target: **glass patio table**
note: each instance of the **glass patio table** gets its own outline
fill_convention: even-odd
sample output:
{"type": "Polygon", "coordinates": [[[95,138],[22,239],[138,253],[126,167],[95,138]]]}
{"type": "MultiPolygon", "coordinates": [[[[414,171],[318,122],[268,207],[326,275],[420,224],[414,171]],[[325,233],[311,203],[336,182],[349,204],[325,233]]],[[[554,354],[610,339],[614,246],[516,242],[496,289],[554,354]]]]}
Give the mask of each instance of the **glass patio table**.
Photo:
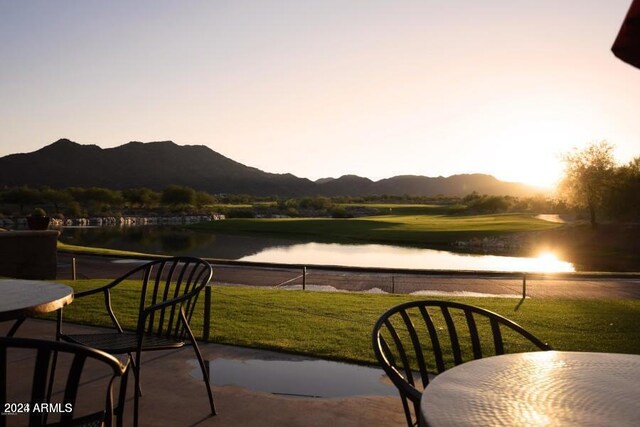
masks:
{"type": "Polygon", "coordinates": [[[471,361],[452,368],[437,376],[424,391],[421,401],[421,425],[434,427],[449,426],[604,426],[637,426],[640,419],[640,355],[625,354],[548,351],[502,355],[471,361]]]}
{"type": "Polygon", "coordinates": [[[66,285],[53,282],[30,280],[4,279],[6,280],[0,280],[0,321],[16,320],[16,321],[8,333],[7,336],[13,336],[19,327],[27,317],[40,314],[51,312],[59,309],[73,301],[73,289],[66,285]]]}

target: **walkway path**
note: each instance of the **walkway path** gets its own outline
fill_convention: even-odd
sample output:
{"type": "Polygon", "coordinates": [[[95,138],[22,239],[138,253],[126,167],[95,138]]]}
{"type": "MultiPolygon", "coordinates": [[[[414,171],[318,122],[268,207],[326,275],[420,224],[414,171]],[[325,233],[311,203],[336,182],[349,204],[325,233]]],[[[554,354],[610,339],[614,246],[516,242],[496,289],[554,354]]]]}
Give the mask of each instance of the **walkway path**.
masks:
{"type": "MultiPolygon", "coordinates": [[[[522,278],[451,276],[429,276],[413,274],[382,274],[336,271],[307,270],[306,285],[308,289],[327,290],[341,290],[398,293],[418,293],[423,295],[498,296],[518,298],[523,296],[523,282],[522,278]]],[[[615,299],[630,298],[640,298],[640,279],[635,278],[623,279],[556,279],[550,277],[546,279],[526,279],[526,296],[534,298],[609,298],[615,299]]],[[[302,282],[301,271],[297,270],[254,268],[234,266],[214,266],[214,282],[218,284],[264,286],[301,287],[302,282]]],[[[114,278],[131,269],[133,263],[106,257],[67,254],[58,253],[58,278],[71,278],[71,259],[76,258],[77,278],[114,278]]]]}

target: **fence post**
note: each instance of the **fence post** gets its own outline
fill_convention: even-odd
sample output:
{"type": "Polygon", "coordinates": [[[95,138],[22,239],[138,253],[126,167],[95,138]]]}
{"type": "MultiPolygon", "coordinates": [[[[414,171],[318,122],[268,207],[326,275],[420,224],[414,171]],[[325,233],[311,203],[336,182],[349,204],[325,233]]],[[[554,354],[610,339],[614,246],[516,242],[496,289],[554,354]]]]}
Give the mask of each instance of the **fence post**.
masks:
{"type": "Polygon", "coordinates": [[[526,298],[526,273],[523,273],[523,285],[522,294],[522,298],[526,298]]]}
{"type": "Polygon", "coordinates": [[[203,329],[203,333],[202,340],[206,342],[208,341],[210,332],[211,303],[211,286],[207,285],[204,290],[205,290],[204,305],[205,305],[204,310],[203,329]]]}
{"type": "Polygon", "coordinates": [[[305,290],[306,288],[306,266],[303,266],[302,273],[303,282],[302,283],[302,289],[305,290]]]}
{"type": "Polygon", "coordinates": [[[395,292],[395,276],[392,272],[392,294],[396,293],[395,292]]]}
{"type": "Polygon", "coordinates": [[[72,276],[72,280],[76,281],[77,277],[76,262],[76,258],[74,257],[72,257],[71,270],[72,276]]]}

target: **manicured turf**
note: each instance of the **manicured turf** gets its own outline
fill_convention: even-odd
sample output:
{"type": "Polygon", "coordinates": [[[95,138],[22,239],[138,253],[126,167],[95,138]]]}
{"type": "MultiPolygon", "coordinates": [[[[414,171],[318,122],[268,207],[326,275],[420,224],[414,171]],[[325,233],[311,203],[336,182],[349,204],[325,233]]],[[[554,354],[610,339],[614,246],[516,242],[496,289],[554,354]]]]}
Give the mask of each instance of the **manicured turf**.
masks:
{"type": "Polygon", "coordinates": [[[83,254],[103,255],[118,256],[149,256],[148,254],[144,254],[136,252],[119,250],[103,248],[97,248],[67,244],[59,241],[57,243],[57,249],[61,251],[72,253],[83,254]]]}
{"type": "MultiPolygon", "coordinates": [[[[375,363],[371,347],[371,330],[378,317],[387,309],[399,303],[420,298],[407,295],[377,295],[357,293],[331,293],[213,286],[211,340],[220,343],[271,349],[363,363],[375,363]]],[[[521,304],[519,299],[489,298],[446,298],[483,307],[510,318],[559,350],[616,352],[640,354],[640,300],[590,300],[528,299],[521,304]]],[[[109,319],[104,312],[104,302],[100,295],[77,300],[63,311],[65,320],[94,325],[109,325],[109,319]]],[[[125,283],[116,287],[111,300],[125,328],[134,328],[139,294],[134,283],[125,283]]],[[[77,290],[93,288],[107,282],[103,280],[64,281],[77,290]]],[[[193,319],[192,326],[197,336],[202,332],[202,310],[193,319]]]]}
{"type": "Polygon", "coordinates": [[[406,215],[445,215],[453,213],[460,213],[467,209],[465,205],[455,204],[457,205],[437,204],[417,204],[395,203],[368,203],[364,204],[360,203],[349,203],[345,204],[340,204],[339,207],[350,208],[378,209],[381,214],[406,215]]]}
{"type": "Polygon", "coordinates": [[[460,240],[465,240],[475,237],[481,237],[528,231],[537,231],[558,227],[559,225],[537,219],[527,214],[499,214],[492,215],[457,216],[443,215],[390,215],[344,219],[316,218],[312,219],[302,218],[272,219],[231,219],[193,225],[194,229],[233,233],[262,233],[334,242],[357,241],[417,245],[430,245],[447,244],[460,240]]]}

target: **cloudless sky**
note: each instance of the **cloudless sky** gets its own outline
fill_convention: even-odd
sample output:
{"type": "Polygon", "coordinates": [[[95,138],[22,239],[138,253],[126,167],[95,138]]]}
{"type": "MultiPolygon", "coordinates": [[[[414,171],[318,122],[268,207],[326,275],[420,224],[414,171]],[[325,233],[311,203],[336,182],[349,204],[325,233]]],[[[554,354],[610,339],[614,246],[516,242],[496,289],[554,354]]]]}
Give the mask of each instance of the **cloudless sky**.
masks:
{"type": "Polygon", "coordinates": [[[350,173],[377,179],[403,174],[434,176],[476,172],[493,174],[500,179],[550,185],[561,173],[560,154],[603,138],[616,146],[616,158],[623,163],[640,154],[640,71],[616,59],[610,50],[631,0],[414,0],[375,0],[271,1],[267,0],[191,1],[30,1],[0,0],[0,155],[33,151],[64,137],[83,144],[113,147],[132,141],[172,140],[181,145],[205,145],[241,163],[275,173],[288,172],[313,179],[350,173]]]}

